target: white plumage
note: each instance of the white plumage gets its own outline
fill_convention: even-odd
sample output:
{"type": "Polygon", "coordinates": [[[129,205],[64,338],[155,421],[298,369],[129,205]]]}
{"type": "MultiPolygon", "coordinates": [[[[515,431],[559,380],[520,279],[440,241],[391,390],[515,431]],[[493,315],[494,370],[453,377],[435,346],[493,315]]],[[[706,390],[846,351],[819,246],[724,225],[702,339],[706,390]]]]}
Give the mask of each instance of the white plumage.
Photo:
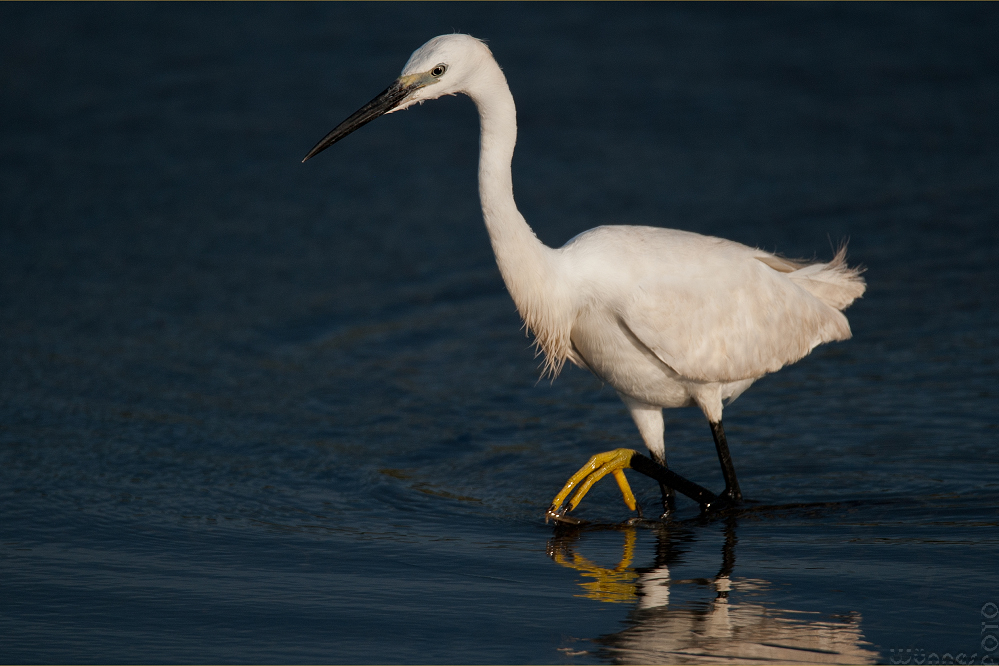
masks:
{"type": "MultiPolygon", "coordinates": [[[[652,456],[665,466],[662,409],[697,404],[711,423],[726,480],[726,496],[733,502],[741,498],[721,425],[723,402],[736,398],[757,379],[803,357],[819,344],[850,338],[851,331],[842,310],[863,294],[865,287],[858,270],[845,265],[845,247],[828,263],[803,264],[734,242],[678,230],[633,226],[602,226],[580,234],[558,250],[547,247],[538,240],[516,207],[512,190],[511,164],[517,133],[515,104],[503,73],[484,43],[465,34],[436,37],[412,54],[397,82],[327,135],[305,158],[310,158],[374,118],[441,95],[464,93],[476,103],[481,123],[479,189],[484,219],[501,274],[520,314],[544,354],[547,370],[556,376],[567,360],[587,369],[616,389],[631,413],[652,456]]],[[[570,480],[560,498],[576,483],[570,480]]]]}

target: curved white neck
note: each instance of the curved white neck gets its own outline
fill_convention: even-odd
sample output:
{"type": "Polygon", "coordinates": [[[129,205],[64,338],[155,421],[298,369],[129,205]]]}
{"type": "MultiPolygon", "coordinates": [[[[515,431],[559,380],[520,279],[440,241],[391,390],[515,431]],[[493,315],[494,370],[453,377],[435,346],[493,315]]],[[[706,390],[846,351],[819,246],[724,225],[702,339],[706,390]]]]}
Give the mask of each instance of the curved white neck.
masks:
{"type": "Polygon", "coordinates": [[[534,334],[538,344],[545,353],[547,370],[557,373],[568,355],[570,322],[564,321],[568,314],[567,308],[561,306],[558,294],[557,252],[546,246],[538,239],[517,208],[513,196],[511,167],[517,132],[515,104],[504,75],[496,62],[489,62],[476,80],[474,88],[466,91],[478,107],[481,128],[479,174],[479,191],[484,220],[502,277],[524,322],[534,334]]]}

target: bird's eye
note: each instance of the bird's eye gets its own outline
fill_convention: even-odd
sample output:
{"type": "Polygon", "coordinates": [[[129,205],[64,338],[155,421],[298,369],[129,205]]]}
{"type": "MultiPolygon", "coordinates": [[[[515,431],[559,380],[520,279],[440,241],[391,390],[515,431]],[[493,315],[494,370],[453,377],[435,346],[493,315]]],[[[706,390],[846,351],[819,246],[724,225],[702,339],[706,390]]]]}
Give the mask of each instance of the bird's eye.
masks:
{"type": "Polygon", "coordinates": [[[442,63],[435,66],[431,71],[431,75],[438,78],[444,74],[447,69],[447,65],[442,63]]]}

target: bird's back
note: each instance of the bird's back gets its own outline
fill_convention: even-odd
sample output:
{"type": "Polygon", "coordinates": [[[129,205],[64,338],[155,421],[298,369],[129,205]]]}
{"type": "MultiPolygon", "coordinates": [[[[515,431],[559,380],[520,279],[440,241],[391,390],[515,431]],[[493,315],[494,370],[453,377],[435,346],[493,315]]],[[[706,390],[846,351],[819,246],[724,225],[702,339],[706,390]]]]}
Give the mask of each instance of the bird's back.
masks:
{"type": "Polygon", "coordinates": [[[561,249],[566,274],[579,294],[578,311],[601,311],[616,320],[634,342],[641,345],[681,377],[702,382],[730,382],[759,377],[800,359],[820,343],[850,338],[849,324],[840,311],[863,293],[864,284],[857,270],[846,267],[842,250],[830,263],[805,265],[731,241],[678,230],[631,226],[604,226],[579,235],[561,249]]]}

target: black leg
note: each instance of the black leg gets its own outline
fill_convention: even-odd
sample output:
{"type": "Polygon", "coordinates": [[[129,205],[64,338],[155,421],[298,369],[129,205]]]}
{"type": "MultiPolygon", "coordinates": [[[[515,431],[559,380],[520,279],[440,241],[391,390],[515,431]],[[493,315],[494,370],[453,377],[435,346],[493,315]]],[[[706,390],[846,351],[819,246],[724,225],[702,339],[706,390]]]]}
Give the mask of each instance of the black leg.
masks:
{"type": "Polygon", "coordinates": [[[719,497],[699,485],[688,480],[640,453],[635,452],[630,461],[630,466],[635,471],[650,477],[676,491],[689,497],[699,504],[703,512],[715,505],[719,497]]]}
{"type": "MultiPolygon", "coordinates": [[[[661,481],[659,483],[661,492],[662,502],[662,510],[661,519],[667,519],[669,515],[675,511],[675,494],[673,489],[661,481]]],[[[662,457],[654,453],[651,458],[668,470],[668,465],[664,454],[662,457]]]]}
{"type": "Polygon", "coordinates": [[[721,495],[732,500],[739,501],[742,497],[726,439],[723,426],[721,421],[710,424],[714,440],[725,483],[725,489],[721,495]]]}

